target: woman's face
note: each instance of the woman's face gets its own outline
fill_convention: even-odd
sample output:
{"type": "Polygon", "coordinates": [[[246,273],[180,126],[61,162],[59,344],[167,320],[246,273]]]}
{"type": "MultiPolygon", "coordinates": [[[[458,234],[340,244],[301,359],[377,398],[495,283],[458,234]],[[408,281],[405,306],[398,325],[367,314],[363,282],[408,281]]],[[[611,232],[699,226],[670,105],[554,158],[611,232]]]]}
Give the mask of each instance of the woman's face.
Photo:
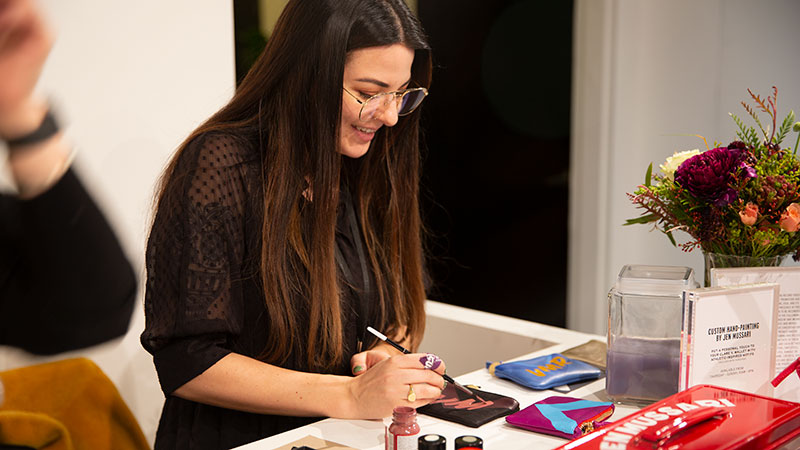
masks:
{"type": "MultiPolygon", "coordinates": [[[[363,102],[376,94],[404,89],[408,86],[411,75],[411,68],[415,52],[400,43],[387,46],[365,48],[352,51],[348,55],[344,70],[344,88],[363,102]]],[[[378,111],[373,118],[363,121],[358,118],[362,105],[352,96],[343,90],[342,111],[339,151],[343,155],[353,158],[359,158],[366,154],[376,131],[383,126],[394,126],[398,119],[396,102],[390,102],[386,108],[378,111]]]]}

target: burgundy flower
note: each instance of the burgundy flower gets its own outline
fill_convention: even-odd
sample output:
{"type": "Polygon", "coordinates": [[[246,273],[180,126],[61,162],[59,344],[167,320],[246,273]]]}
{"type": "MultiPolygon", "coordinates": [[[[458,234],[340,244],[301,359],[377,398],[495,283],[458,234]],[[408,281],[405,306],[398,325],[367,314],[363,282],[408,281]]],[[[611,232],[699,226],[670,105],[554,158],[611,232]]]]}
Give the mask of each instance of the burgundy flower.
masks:
{"type": "Polygon", "coordinates": [[[731,148],[720,147],[709,150],[693,157],[682,163],[675,172],[675,182],[686,189],[697,198],[709,201],[718,207],[726,206],[738,198],[737,191],[730,186],[735,181],[736,175],[740,172],[749,177],[755,176],[755,171],[745,163],[747,155],[745,150],[737,147],[731,148]]]}
{"type": "Polygon", "coordinates": [[[741,151],[741,159],[740,166],[743,170],[743,174],[749,178],[753,178],[757,177],[756,171],[753,167],[753,164],[756,162],[748,150],[749,150],[747,146],[744,142],[740,141],[732,141],[727,147],[728,149],[733,150],[737,150],[741,151]]]}
{"type": "Polygon", "coordinates": [[[739,166],[742,170],[742,174],[744,175],[748,178],[755,178],[757,177],[757,173],[755,169],[744,161],[742,161],[739,166]]]}
{"type": "Polygon", "coordinates": [[[747,146],[744,142],[740,141],[734,141],[729,144],[727,148],[730,149],[738,149],[742,151],[743,151],[747,150],[747,146]]]}

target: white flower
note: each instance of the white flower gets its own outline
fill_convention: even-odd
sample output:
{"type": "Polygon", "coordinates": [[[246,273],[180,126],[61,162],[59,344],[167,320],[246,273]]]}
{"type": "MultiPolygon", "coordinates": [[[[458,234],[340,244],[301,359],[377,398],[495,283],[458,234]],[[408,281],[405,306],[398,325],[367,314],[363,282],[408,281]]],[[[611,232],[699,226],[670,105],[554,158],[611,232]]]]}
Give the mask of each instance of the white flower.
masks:
{"type": "Polygon", "coordinates": [[[674,179],[674,173],[681,164],[688,159],[701,153],[698,149],[694,149],[675,153],[672,156],[667,158],[664,164],[660,165],[660,169],[667,179],[672,180],[674,179]]]}

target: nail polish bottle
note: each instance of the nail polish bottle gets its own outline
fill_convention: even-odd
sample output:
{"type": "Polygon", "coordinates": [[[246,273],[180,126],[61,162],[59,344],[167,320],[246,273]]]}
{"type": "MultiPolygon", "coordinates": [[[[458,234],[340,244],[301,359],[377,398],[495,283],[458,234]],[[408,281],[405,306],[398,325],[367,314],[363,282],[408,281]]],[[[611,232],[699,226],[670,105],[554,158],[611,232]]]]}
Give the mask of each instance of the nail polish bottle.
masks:
{"type": "Polygon", "coordinates": [[[405,406],[399,406],[394,409],[392,424],[386,428],[385,445],[385,450],[417,450],[417,442],[420,428],[417,422],[416,410],[414,408],[405,406]]]}

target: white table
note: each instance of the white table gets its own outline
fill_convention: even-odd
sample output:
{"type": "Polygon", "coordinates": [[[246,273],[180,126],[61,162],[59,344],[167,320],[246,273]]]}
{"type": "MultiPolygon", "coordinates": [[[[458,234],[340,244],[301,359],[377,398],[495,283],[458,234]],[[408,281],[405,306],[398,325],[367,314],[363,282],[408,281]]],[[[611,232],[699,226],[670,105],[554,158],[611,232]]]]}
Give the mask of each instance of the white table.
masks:
{"type": "MultiPolygon", "coordinates": [[[[483,438],[485,450],[513,450],[550,449],[563,445],[567,440],[528,431],[508,425],[504,418],[497,419],[478,428],[472,428],[419,414],[418,419],[422,434],[438,434],[447,438],[447,449],[451,450],[456,437],[469,434],[483,438]]],[[[270,450],[293,442],[309,435],[362,450],[384,450],[384,425],[390,420],[352,420],[327,419],[240,447],[241,450],[270,450]]],[[[484,390],[512,397],[518,401],[521,409],[552,395],[567,395],[591,400],[608,401],[605,395],[605,379],[601,378],[568,393],[558,392],[552,390],[540,391],[532,390],[493,376],[482,368],[455,378],[461,383],[477,385],[484,390]]],[[[605,340],[604,336],[593,335],[510,318],[500,320],[510,319],[509,323],[496,325],[513,325],[515,332],[559,343],[515,359],[523,359],[559,352],[593,339],[605,340]]],[[[637,410],[636,407],[617,405],[611,420],[617,420],[637,410]]],[[[484,362],[476,361],[474,366],[480,366],[484,362]]]]}

